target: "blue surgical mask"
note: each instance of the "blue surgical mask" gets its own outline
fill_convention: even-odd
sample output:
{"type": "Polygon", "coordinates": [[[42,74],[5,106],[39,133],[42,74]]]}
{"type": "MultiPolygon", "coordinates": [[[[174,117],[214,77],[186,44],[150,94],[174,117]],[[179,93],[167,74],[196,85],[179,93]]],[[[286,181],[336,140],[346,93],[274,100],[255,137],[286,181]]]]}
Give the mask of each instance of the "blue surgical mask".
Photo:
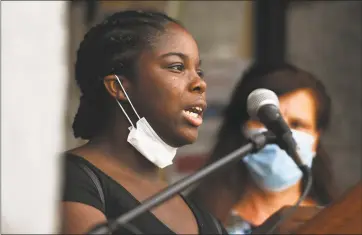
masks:
{"type": "MultiPolygon", "coordinates": [[[[289,155],[276,144],[269,144],[261,150],[259,152],[247,155],[243,160],[246,164],[250,174],[255,183],[262,189],[267,191],[278,192],[282,191],[298,183],[303,176],[300,170],[289,155]]],[[[315,140],[313,136],[304,132],[296,130],[292,130],[293,137],[299,147],[302,160],[305,165],[311,167],[315,152],[313,151],[313,147],[315,140]]],[[[249,130],[250,135],[251,134],[259,133],[267,130],[263,128],[258,129],[253,129],[249,130]]]]}

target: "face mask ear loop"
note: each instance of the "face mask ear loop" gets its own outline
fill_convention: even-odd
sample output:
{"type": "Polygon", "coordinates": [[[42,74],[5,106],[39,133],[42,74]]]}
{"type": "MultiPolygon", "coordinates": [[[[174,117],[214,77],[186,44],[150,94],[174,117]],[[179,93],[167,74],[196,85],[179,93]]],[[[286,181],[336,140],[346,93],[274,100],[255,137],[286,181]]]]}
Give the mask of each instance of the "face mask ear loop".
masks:
{"type": "MultiPolygon", "coordinates": [[[[116,101],[120,107],[124,114],[128,120],[132,127],[135,127],[132,122],[131,120],[124,109],[120,102],[116,99],[116,101]]],[[[129,100],[129,99],[118,77],[118,76],[115,75],[115,76],[117,79],[123,91],[126,95],[127,99],[129,100]]],[[[134,110],[133,106],[132,105],[131,103],[131,105],[133,109],[134,110]]],[[[139,117],[137,113],[135,114],[139,117]]]]}
{"type": "MultiPolygon", "coordinates": [[[[120,80],[116,74],[115,76],[119,83],[121,87],[121,88],[129,102],[132,108],[136,115],[137,115],[138,119],[141,119],[134,107],[127,94],[120,80]]],[[[129,120],[130,120],[128,116],[126,115],[129,120]]],[[[123,111],[123,108],[122,109],[123,111]]]]}
{"type": "Polygon", "coordinates": [[[133,128],[134,126],[132,122],[129,117],[120,103],[116,98],[116,101],[122,110],[129,122],[132,126],[133,128]]]}

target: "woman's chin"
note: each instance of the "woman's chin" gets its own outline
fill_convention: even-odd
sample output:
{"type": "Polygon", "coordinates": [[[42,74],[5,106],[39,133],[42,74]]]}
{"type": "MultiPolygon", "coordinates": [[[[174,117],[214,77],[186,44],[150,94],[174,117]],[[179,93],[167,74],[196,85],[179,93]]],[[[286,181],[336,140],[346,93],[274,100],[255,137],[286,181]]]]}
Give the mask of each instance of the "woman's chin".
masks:
{"type": "Polygon", "coordinates": [[[189,130],[183,131],[179,138],[180,140],[179,144],[180,146],[180,147],[185,145],[189,145],[195,143],[198,137],[198,131],[197,129],[195,130],[189,130]]]}
{"type": "Polygon", "coordinates": [[[173,132],[171,131],[168,132],[168,138],[163,138],[165,142],[171,146],[174,147],[178,148],[183,146],[192,144],[197,141],[198,136],[198,132],[197,128],[191,128],[193,129],[187,128],[183,128],[173,132]]]}

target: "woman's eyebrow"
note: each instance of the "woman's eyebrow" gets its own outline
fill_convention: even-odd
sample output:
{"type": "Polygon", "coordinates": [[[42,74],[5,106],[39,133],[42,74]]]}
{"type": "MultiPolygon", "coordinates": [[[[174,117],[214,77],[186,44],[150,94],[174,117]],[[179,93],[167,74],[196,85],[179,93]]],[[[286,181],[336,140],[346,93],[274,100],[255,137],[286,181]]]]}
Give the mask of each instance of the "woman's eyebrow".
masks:
{"type": "Polygon", "coordinates": [[[188,57],[188,56],[182,53],[178,52],[168,52],[170,53],[163,54],[159,57],[163,58],[171,56],[177,56],[183,59],[187,59],[188,57]]]}
{"type": "MultiPolygon", "coordinates": [[[[159,57],[162,58],[163,58],[171,56],[177,56],[181,58],[183,60],[188,60],[189,58],[190,57],[185,54],[180,52],[170,52],[168,53],[163,54],[159,57]]],[[[197,66],[201,66],[202,63],[201,58],[198,62],[197,66]]]]}

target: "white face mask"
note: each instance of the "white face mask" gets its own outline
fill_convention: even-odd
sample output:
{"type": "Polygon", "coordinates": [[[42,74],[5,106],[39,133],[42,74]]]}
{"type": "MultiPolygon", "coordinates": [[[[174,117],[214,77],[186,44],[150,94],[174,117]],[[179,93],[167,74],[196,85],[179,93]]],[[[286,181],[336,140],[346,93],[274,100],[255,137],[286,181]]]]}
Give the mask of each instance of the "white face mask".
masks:
{"type": "Polygon", "coordinates": [[[153,129],[144,117],[140,118],[140,117],[131,102],[117,75],[115,76],[121,87],[133,110],[137,116],[139,120],[137,122],[135,127],[119,101],[116,99],[117,102],[131,125],[129,128],[130,132],[128,136],[127,141],[135,148],[145,157],[159,168],[163,168],[172,164],[172,161],[176,154],[177,149],[169,145],[162,140],[153,129]]]}

